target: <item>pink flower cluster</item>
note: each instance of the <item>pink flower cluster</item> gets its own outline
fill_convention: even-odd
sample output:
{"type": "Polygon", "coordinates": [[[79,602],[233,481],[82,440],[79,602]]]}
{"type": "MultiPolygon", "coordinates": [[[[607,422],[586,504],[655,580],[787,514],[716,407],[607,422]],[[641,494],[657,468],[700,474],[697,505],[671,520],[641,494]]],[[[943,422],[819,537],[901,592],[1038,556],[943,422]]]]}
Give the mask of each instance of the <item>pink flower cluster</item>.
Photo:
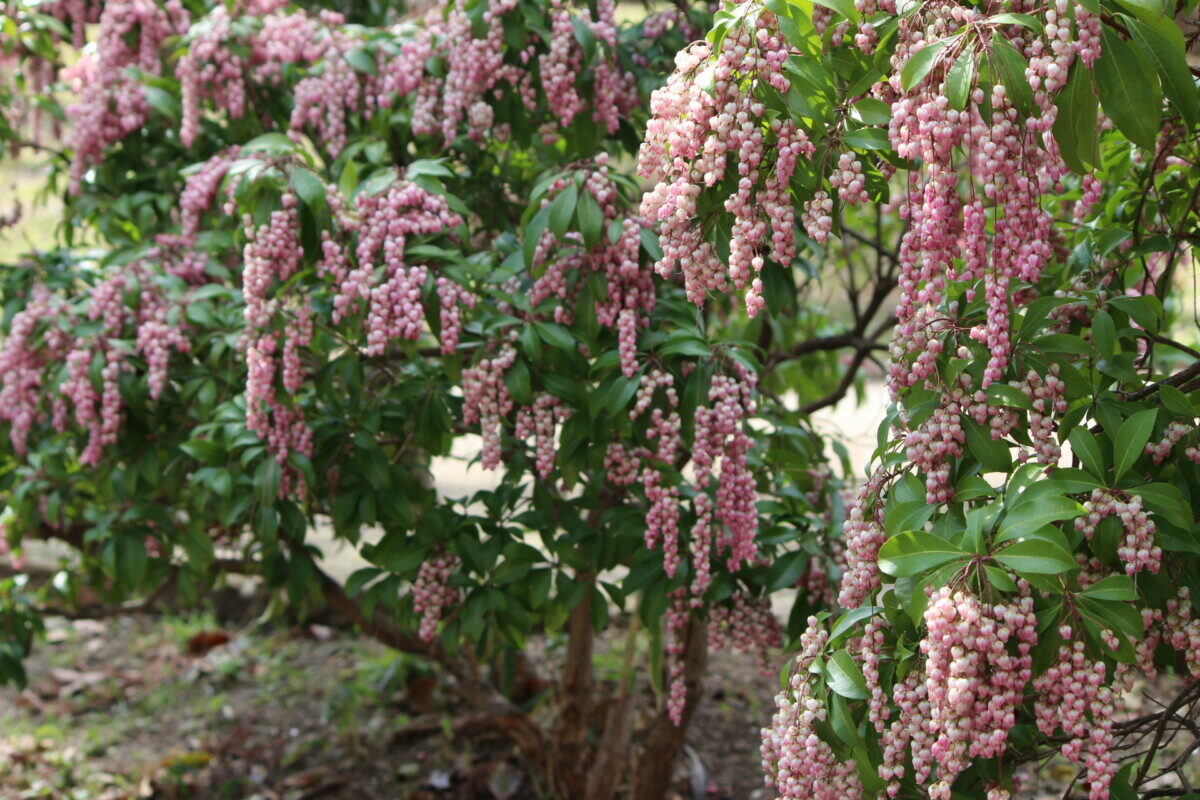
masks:
{"type": "Polygon", "coordinates": [[[299,240],[299,199],[289,191],[282,196],[280,209],[273,210],[266,225],[256,228],[248,215],[245,219],[246,244],[243,251],[243,293],[246,327],[243,341],[247,367],[247,381],[245,393],[247,427],[266,440],[268,451],[280,466],[284,468],[279,490],[281,497],[301,482],[299,472],[288,465],[288,455],[294,451],[310,457],[312,453],[312,433],[295,398],[307,373],[302,365],[300,352],[311,343],[313,332],[311,310],[305,297],[299,297],[295,308],[288,308],[287,299],[275,296],[277,286],[286,282],[301,266],[305,254],[299,240]],[[282,399],[275,383],[280,378],[286,394],[282,399]]]}
{"type": "Polygon", "coordinates": [[[97,0],[51,0],[40,5],[39,10],[48,15],[52,16],[69,27],[72,35],[72,46],[77,49],[82,49],[86,41],[87,26],[100,21],[104,3],[97,0]]]}
{"type": "Polygon", "coordinates": [[[182,102],[181,142],[190,147],[198,134],[202,103],[207,100],[234,120],[245,115],[254,88],[278,85],[286,65],[310,67],[325,59],[324,70],[301,80],[296,87],[296,103],[292,119],[293,134],[311,124],[321,142],[337,153],[344,142],[346,109],[356,110],[361,87],[343,57],[352,39],[342,30],[342,16],[324,9],[313,16],[305,12],[279,13],[286,4],[272,0],[228,8],[220,4],[191,28],[188,46],[175,69],[181,84],[182,102]],[[234,31],[237,13],[255,18],[251,34],[239,42],[234,31]]]}
{"type": "Polygon", "coordinates": [[[551,111],[563,126],[569,125],[584,106],[575,85],[577,75],[582,67],[582,52],[576,41],[570,12],[564,7],[563,0],[551,0],[550,16],[551,20],[549,50],[540,57],[539,72],[543,90],[550,104],[551,111]]]}
{"type": "Polygon", "coordinates": [[[71,123],[73,153],[70,170],[71,192],[78,193],[87,168],[100,160],[105,149],[141,128],[149,116],[150,108],[141,82],[133,73],[133,68],[149,75],[161,75],[162,64],[159,51],[166,38],[187,29],[188,16],[179,0],[158,3],[151,0],[115,0],[103,4],[96,50],[82,55],[76,63],[63,72],[78,99],[65,110],[71,123]]]}
{"type": "Polygon", "coordinates": [[[202,100],[208,98],[235,119],[242,117],[246,108],[245,60],[236,47],[231,47],[229,40],[233,37],[232,23],[227,6],[219,5],[193,29],[194,35],[189,46],[179,60],[175,71],[181,86],[182,120],[179,138],[186,147],[192,146],[198,134],[202,100]]]}
{"type": "Polygon", "coordinates": [[[324,10],[320,16],[328,27],[321,65],[318,71],[302,79],[294,88],[295,101],[290,122],[290,136],[298,140],[305,127],[315,132],[316,140],[331,154],[339,154],[345,147],[348,135],[348,117],[360,109],[361,91],[359,77],[346,59],[346,53],[359,41],[339,27],[342,21],[341,16],[324,10]]]}
{"type": "Polygon", "coordinates": [[[463,405],[463,422],[467,425],[479,424],[483,440],[481,455],[481,464],[484,469],[496,469],[501,461],[501,421],[512,411],[514,403],[502,377],[516,360],[516,350],[505,345],[493,358],[484,359],[462,371],[463,405]]]}
{"type": "Polygon", "coordinates": [[[794,213],[789,186],[797,158],[814,152],[806,134],[789,121],[776,119],[767,122],[776,157],[768,158],[767,137],[763,130],[765,107],[753,94],[760,83],[787,93],[789,84],[781,69],[790,54],[773,12],[755,8],[745,16],[745,27],[730,31],[715,54],[707,43],[696,44],[676,56],[676,69],[666,85],[652,94],[651,117],[639,155],[638,174],[656,184],[642,201],[642,215],[658,224],[664,254],[655,267],[666,278],[677,267],[682,270],[689,299],[700,304],[708,291],[724,289],[726,274],[736,289],[746,289],[747,312],[752,315],[762,308],[760,271],[767,256],[787,266],[795,256],[794,213]],[[721,183],[732,168],[739,177],[735,191],[724,199],[724,208],[733,218],[729,261],[727,269],[696,223],[700,193],[721,183]],[[701,86],[696,74],[707,66],[704,74],[712,76],[712,92],[701,86]]]}
{"type": "Polygon", "coordinates": [[[0,418],[10,423],[10,441],[16,454],[23,457],[27,453],[30,430],[38,421],[45,369],[66,355],[68,334],[54,323],[56,318],[67,313],[64,301],[52,295],[45,286],[38,284],[32,290],[24,307],[14,315],[0,352],[0,418]],[[46,332],[37,336],[43,326],[46,332]]]}
{"type": "Polygon", "coordinates": [[[436,553],[428,558],[422,563],[412,587],[411,593],[414,611],[420,618],[418,634],[423,642],[431,642],[436,636],[438,624],[442,617],[445,608],[453,606],[459,599],[459,591],[449,585],[449,580],[459,567],[459,560],[453,555],[445,551],[436,553]]]}
{"type": "Polygon", "coordinates": [[[1143,608],[1141,612],[1144,631],[1142,639],[1135,644],[1136,665],[1148,680],[1153,681],[1157,678],[1158,671],[1155,662],[1155,651],[1165,643],[1183,656],[1183,664],[1192,677],[1200,676],[1200,618],[1194,617],[1189,588],[1179,587],[1176,597],[1167,601],[1164,608],[1143,608]]]}
{"type": "Polygon", "coordinates": [[[1075,528],[1091,540],[1100,521],[1108,516],[1116,516],[1121,522],[1125,535],[1117,551],[1117,555],[1125,565],[1125,572],[1131,576],[1144,569],[1152,573],[1158,573],[1162,562],[1162,550],[1154,542],[1156,527],[1142,507],[1142,498],[1138,495],[1128,495],[1112,490],[1096,488],[1092,491],[1090,499],[1084,502],[1085,514],[1076,519],[1075,528]]]}
{"type": "Polygon", "coordinates": [[[556,452],[555,447],[555,427],[568,419],[571,411],[556,396],[543,392],[536,396],[532,405],[518,410],[516,417],[514,434],[517,439],[536,439],[536,459],[535,468],[539,476],[544,480],[548,480],[553,470],[556,452]]]}
{"type": "MultiPolygon", "coordinates": [[[[484,38],[474,38],[472,21],[464,10],[455,5],[447,8],[443,23],[433,11],[429,18],[434,34],[439,36],[446,64],[446,74],[443,83],[427,82],[419,92],[413,115],[413,131],[419,135],[431,135],[440,128],[447,146],[456,138],[461,123],[476,104],[485,101],[485,96],[506,78],[518,85],[521,79],[514,79],[512,71],[504,69],[504,39],[502,17],[516,8],[517,0],[488,0],[482,15],[484,38]]],[[[480,140],[488,130],[478,126],[487,119],[476,114],[474,122],[468,126],[468,135],[480,140]]]]}
{"type": "MultiPolygon", "coordinates": [[[[533,267],[542,271],[530,289],[530,302],[535,309],[551,297],[558,300],[553,312],[554,321],[570,325],[577,298],[592,273],[602,274],[606,280],[604,296],[596,299],[595,312],[599,324],[617,331],[622,370],[628,378],[637,374],[637,336],[640,329],[647,327],[657,300],[651,272],[640,263],[640,225],[623,214],[616,185],[611,177],[607,154],[601,153],[596,157],[594,168],[585,173],[582,189],[594,200],[601,213],[601,238],[589,247],[579,232],[568,231],[561,241],[551,230],[544,231],[534,250],[533,267]],[[606,233],[618,222],[622,228],[615,241],[606,233]]],[[[563,176],[552,183],[541,205],[545,209],[570,185],[571,177],[563,176]]]]}
{"type": "Polygon", "coordinates": [[[79,458],[83,465],[98,465],[104,449],[116,441],[124,416],[119,384],[120,375],[133,369],[126,356],[131,350],[145,357],[150,398],[157,399],[165,388],[171,351],[187,352],[191,347],[184,327],[171,317],[181,311],[154,283],[146,262],[136,262],[100,282],[90,292],[85,319],[100,323],[99,331],[80,334],[71,330],[84,319],[42,285],[35,286],[24,309],[15,315],[0,354],[0,418],[10,422],[10,439],[17,454],[26,455],[30,431],[42,418],[39,407],[48,372],[64,364],[65,378],[50,398],[52,423],[57,430],[66,431],[71,419],[88,434],[79,458]],[[133,348],[118,343],[132,333],[133,348]],[[93,369],[98,370],[99,388],[93,380],[93,369]]]}
{"type": "Polygon", "coordinates": [[[860,607],[879,586],[878,552],[886,538],[883,522],[883,504],[878,500],[888,475],[877,469],[860,488],[853,502],[848,505],[843,529],[846,563],[839,590],[838,602],[843,608],[852,609],[860,607]]]}
{"type": "Polygon", "coordinates": [[[1072,639],[1073,630],[1068,624],[1058,630],[1064,641],[1055,661],[1032,682],[1038,695],[1035,712],[1038,730],[1049,737],[1059,729],[1070,739],[1062,746],[1061,753],[1074,763],[1084,766],[1090,800],[1107,800],[1112,777],[1118,771],[1112,754],[1114,717],[1121,699],[1106,682],[1106,666],[1103,661],[1089,659],[1083,640],[1072,639]]]}
{"type": "MultiPolygon", "coordinates": [[[[339,288],[333,302],[335,323],[355,311],[364,300],[367,304],[365,354],[372,356],[382,355],[391,341],[398,338],[417,340],[425,328],[421,296],[430,271],[424,266],[409,266],[404,252],[411,237],[444,232],[461,224],[461,218],[450,210],[444,198],[430,193],[412,182],[397,180],[379,194],[357,196],[354,217],[340,214],[359,236],[355,250],[357,265],[352,268],[338,245],[328,238],[323,243],[322,271],[330,276],[339,288]]],[[[449,332],[452,341],[456,341],[457,329],[452,325],[449,332]]],[[[456,300],[470,301],[456,292],[456,300]]],[[[447,313],[451,323],[455,315],[447,313]]]]}
{"type": "Polygon", "coordinates": [[[777,708],[770,727],[763,729],[761,752],[767,787],[773,788],[779,800],[842,800],[864,796],[855,760],[840,758],[817,732],[817,723],[826,724],[829,716],[827,707],[814,692],[809,670],[823,651],[828,640],[828,633],[815,617],[809,617],[807,630],[801,637],[797,656],[786,689],[776,697],[777,708]]]}
{"type": "Polygon", "coordinates": [[[953,780],[975,758],[993,758],[1002,754],[1026,686],[1031,677],[1031,650],[1036,641],[1037,622],[1027,584],[1022,597],[1013,604],[984,604],[972,595],[943,586],[930,600],[923,617],[928,631],[920,645],[925,658],[925,688],[922,710],[914,712],[924,721],[924,737],[911,736],[913,709],[907,709],[897,696],[901,718],[886,730],[882,742],[885,754],[881,776],[890,781],[889,796],[896,797],[904,769],[901,753],[906,743],[912,748],[911,760],[916,781],[926,783],[935,764],[938,778],[928,787],[931,800],[949,800],[953,780]]]}
{"type": "Polygon", "coordinates": [[[727,553],[728,569],[734,570],[753,561],[758,551],[755,539],[757,533],[756,488],[746,457],[753,444],[741,425],[756,410],[753,395],[757,376],[734,362],[737,377],[714,375],[708,397],[709,405],[696,409],[692,459],[695,476],[697,520],[693,528],[693,595],[700,597],[711,580],[709,554],[727,553]],[[709,497],[708,490],[716,479],[715,508],[709,497]],[[719,474],[714,466],[720,460],[719,474]]]}
{"type": "Polygon", "coordinates": [[[439,316],[440,326],[441,354],[452,356],[457,350],[462,328],[460,304],[470,309],[475,308],[478,298],[474,293],[445,277],[440,275],[435,282],[440,308],[439,316]]]}
{"type": "MultiPolygon", "coordinates": [[[[1144,449],[1145,453],[1151,455],[1155,465],[1162,464],[1169,456],[1176,445],[1196,429],[1196,425],[1177,421],[1172,421],[1165,430],[1162,439],[1156,442],[1148,442],[1144,449]]],[[[1189,444],[1185,449],[1185,456],[1194,463],[1200,464],[1200,451],[1195,444],[1189,444]]]]}
{"type": "Polygon", "coordinates": [[[772,611],[770,599],[765,597],[755,598],[740,594],[734,594],[728,605],[715,605],[708,614],[708,644],[714,651],[727,650],[756,657],[761,671],[766,675],[771,674],[770,653],[782,646],[783,632],[779,622],[772,611]]]}

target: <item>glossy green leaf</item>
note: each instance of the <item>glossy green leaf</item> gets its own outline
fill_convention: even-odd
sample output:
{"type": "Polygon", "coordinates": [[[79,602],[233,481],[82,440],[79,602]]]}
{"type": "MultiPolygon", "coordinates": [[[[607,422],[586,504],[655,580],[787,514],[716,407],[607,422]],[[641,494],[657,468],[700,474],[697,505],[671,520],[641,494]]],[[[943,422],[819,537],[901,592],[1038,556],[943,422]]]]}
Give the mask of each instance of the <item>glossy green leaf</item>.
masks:
{"type": "Polygon", "coordinates": [[[1000,13],[992,16],[988,18],[987,22],[997,24],[1018,25],[1029,29],[1039,33],[1044,33],[1044,27],[1039,19],[1033,15],[1018,13],[1000,13]]]}
{"type": "Polygon", "coordinates": [[[1064,161],[1076,174],[1084,174],[1098,159],[1097,99],[1093,87],[1092,73],[1077,60],[1071,67],[1067,83],[1054,98],[1058,113],[1053,128],[1054,137],[1064,161]]]}
{"type": "Polygon", "coordinates": [[[1193,522],[1193,513],[1180,491],[1173,485],[1160,482],[1152,482],[1138,485],[1130,488],[1130,492],[1142,497],[1144,506],[1161,518],[1185,530],[1190,530],[1193,522]]]}
{"type": "Polygon", "coordinates": [[[1106,577],[1082,590],[1081,594],[1090,598],[1099,600],[1130,601],[1137,600],[1138,594],[1133,582],[1128,576],[1114,574],[1106,577]]]}
{"type": "Polygon", "coordinates": [[[862,671],[847,650],[843,649],[834,653],[825,663],[825,669],[826,679],[831,690],[845,698],[861,700],[870,697],[862,671]]]}
{"type": "Polygon", "coordinates": [[[944,89],[947,98],[952,108],[961,111],[965,109],[973,87],[976,73],[976,56],[973,48],[968,46],[964,48],[947,73],[944,89]]]}
{"type": "Polygon", "coordinates": [[[1033,94],[1025,74],[1028,64],[1025,58],[1006,40],[997,33],[992,38],[992,65],[1004,86],[1008,99],[1017,110],[1023,114],[1031,114],[1033,110],[1033,94]]]}
{"type": "Polygon", "coordinates": [[[1147,409],[1133,415],[1123,422],[1114,440],[1114,467],[1115,477],[1118,481],[1141,455],[1153,432],[1157,411],[1153,409],[1147,409]]]}
{"type": "Polygon", "coordinates": [[[996,551],[993,555],[994,560],[1011,568],[1019,574],[1039,574],[1052,575],[1064,573],[1079,568],[1072,555],[1057,545],[1042,539],[1022,539],[996,551]]]}
{"type": "Polygon", "coordinates": [[[578,198],[578,191],[574,184],[570,184],[560,192],[549,205],[548,220],[549,228],[560,240],[568,229],[575,210],[578,198]]]}
{"type": "Polygon", "coordinates": [[[1019,506],[1009,511],[1001,521],[997,532],[996,541],[1001,542],[1022,538],[1053,522],[1073,519],[1083,513],[1083,508],[1078,502],[1062,496],[1051,495],[1019,506]]]}
{"type": "Polygon", "coordinates": [[[535,329],[539,337],[550,346],[563,350],[572,351],[576,350],[576,342],[569,329],[558,323],[538,321],[533,323],[535,329]]]}
{"type": "Polygon", "coordinates": [[[929,74],[937,63],[939,56],[952,39],[944,39],[926,45],[911,55],[901,71],[901,86],[907,92],[923,81],[929,74]]]}
{"type": "Polygon", "coordinates": [[[883,611],[883,606],[862,606],[845,612],[838,616],[830,630],[829,639],[830,643],[837,643],[841,637],[847,633],[859,623],[883,611]]]}
{"type": "Polygon", "coordinates": [[[1129,140],[1146,149],[1153,149],[1160,129],[1162,108],[1162,95],[1157,76],[1135,46],[1121,39],[1107,26],[1102,26],[1102,52],[1094,67],[1102,107],[1114,124],[1129,140]]]}
{"type": "Polygon", "coordinates": [[[1163,88],[1167,97],[1179,112],[1189,127],[1194,127],[1200,119],[1200,96],[1186,58],[1184,50],[1158,31],[1144,23],[1126,16],[1123,20],[1133,40],[1137,45],[1141,53],[1156,69],[1162,81],[1163,88]]]}
{"type": "Polygon", "coordinates": [[[885,573],[897,577],[911,577],[968,555],[965,551],[943,538],[930,533],[915,531],[910,531],[898,534],[888,539],[880,549],[878,561],[880,569],[885,573]]]}
{"type": "Polygon", "coordinates": [[[1100,446],[1095,435],[1087,429],[1080,427],[1073,430],[1068,437],[1072,452],[1080,461],[1085,469],[1098,478],[1104,479],[1107,468],[1100,446]]]}

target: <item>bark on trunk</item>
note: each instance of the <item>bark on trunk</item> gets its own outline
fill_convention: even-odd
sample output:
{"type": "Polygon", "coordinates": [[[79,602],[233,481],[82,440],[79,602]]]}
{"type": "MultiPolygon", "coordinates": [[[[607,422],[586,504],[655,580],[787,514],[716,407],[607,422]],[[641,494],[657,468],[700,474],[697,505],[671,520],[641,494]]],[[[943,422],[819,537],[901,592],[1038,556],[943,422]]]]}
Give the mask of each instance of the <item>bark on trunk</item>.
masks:
{"type": "Polygon", "coordinates": [[[686,629],[686,642],[684,654],[684,677],[687,693],[681,724],[677,726],[671,721],[664,707],[657,716],[645,734],[642,750],[636,762],[633,778],[632,800],[663,800],[667,795],[671,782],[674,763],[684,744],[684,735],[691,717],[699,703],[702,691],[702,680],[707,664],[707,629],[702,622],[691,620],[686,629]]]}
{"type": "Polygon", "coordinates": [[[589,760],[586,746],[593,688],[592,664],[594,647],[594,638],[591,619],[592,590],[590,580],[585,579],[586,588],[580,601],[570,613],[568,620],[568,639],[567,652],[558,693],[558,714],[552,735],[549,765],[551,787],[556,797],[572,800],[582,797],[585,787],[589,760]]]}

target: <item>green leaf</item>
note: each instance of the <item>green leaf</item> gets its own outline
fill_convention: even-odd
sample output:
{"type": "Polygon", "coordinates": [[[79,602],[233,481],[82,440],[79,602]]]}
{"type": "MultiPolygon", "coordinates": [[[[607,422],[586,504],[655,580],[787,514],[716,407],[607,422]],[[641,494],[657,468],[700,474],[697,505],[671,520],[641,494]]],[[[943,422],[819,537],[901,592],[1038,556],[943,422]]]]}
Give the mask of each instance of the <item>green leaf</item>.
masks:
{"type": "Polygon", "coordinates": [[[1106,24],[1102,29],[1102,52],[1094,67],[1101,105],[1117,127],[1129,140],[1146,149],[1154,149],[1161,123],[1162,95],[1157,78],[1137,49],[1119,37],[1106,24]]]}
{"type": "Polygon", "coordinates": [[[1072,451],[1086,470],[1099,479],[1103,479],[1106,471],[1106,464],[1098,441],[1093,433],[1082,427],[1076,427],[1070,434],[1068,438],[1072,451]]]}
{"type": "Polygon", "coordinates": [[[1151,294],[1137,297],[1120,297],[1109,299],[1109,304],[1124,312],[1135,322],[1149,333],[1156,334],[1159,329],[1163,314],[1162,302],[1151,294]]]}
{"type": "Polygon", "coordinates": [[[1092,338],[1098,352],[1103,356],[1111,357],[1116,354],[1116,327],[1111,315],[1107,311],[1101,310],[1093,315],[1092,322],[1092,338]]]}
{"type": "Polygon", "coordinates": [[[885,103],[875,98],[865,97],[852,104],[850,111],[851,118],[866,125],[885,126],[890,123],[891,117],[890,107],[885,103]]]}
{"type": "Polygon", "coordinates": [[[325,186],[319,177],[308,170],[301,168],[292,168],[291,173],[291,185],[299,199],[310,209],[316,211],[325,207],[326,199],[326,193],[325,186]]]}
{"type": "Polygon", "coordinates": [[[712,351],[702,340],[690,335],[682,335],[678,337],[673,336],[665,345],[657,350],[657,354],[661,357],[673,355],[680,355],[689,357],[702,358],[710,356],[712,351]]]}
{"type": "Polygon", "coordinates": [[[765,583],[768,592],[774,592],[790,586],[794,586],[809,564],[809,556],[801,551],[793,551],[775,560],[767,572],[765,583]]]}
{"type": "Polygon", "coordinates": [[[1083,507],[1075,501],[1060,495],[1050,495],[1016,507],[1010,510],[1001,521],[996,538],[996,543],[1027,537],[1036,531],[1053,522],[1072,519],[1083,513],[1083,507]]]}
{"type": "Polygon", "coordinates": [[[1009,446],[1002,440],[993,440],[987,429],[968,419],[965,424],[967,443],[969,452],[981,465],[984,472],[1008,472],[1012,464],[1009,446]]]}
{"type": "Polygon", "coordinates": [[[570,184],[556,196],[549,206],[548,219],[549,228],[560,240],[567,231],[575,210],[578,197],[578,191],[574,184],[570,184]]]}
{"type": "Polygon", "coordinates": [[[1080,597],[1078,602],[1082,610],[1086,611],[1099,623],[1106,628],[1124,633],[1135,640],[1140,640],[1144,634],[1143,620],[1139,611],[1126,603],[1112,600],[1080,597]]]}
{"type": "Polygon", "coordinates": [[[908,91],[925,79],[936,64],[939,56],[944,49],[953,39],[944,39],[926,45],[914,53],[905,64],[901,73],[901,84],[904,91],[908,91]]]}
{"type": "Polygon", "coordinates": [[[951,561],[966,557],[967,553],[943,538],[930,533],[915,531],[901,533],[888,539],[880,548],[878,561],[880,569],[887,574],[897,577],[912,577],[951,561]]]}
{"type": "Polygon", "coordinates": [[[1101,487],[1101,483],[1083,470],[1069,468],[1059,468],[1055,470],[1049,480],[1057,487],[1060,492],[1074,494],[1090,492],[1094,489],[1101,487]]]}
{"type": "Polygon", "coordinates": [[[993,559],[1011,568],[1019,574],[1025,573],[1054,575],[1076,569],[1077,565],[1071,554],[1057,545],[1042,539],[1022,539],[994,553],[993,559]]]}
{"type": "Polygon", "coordinates": [[[1157,482],[1134,486],[1129,491],[1142,497],[1145,507],[1169,522],[1185,530],[1190,530],[1192,526],[1192,514],[1188,504],[1178,488],[1170,484],[1157,482]]]}
{"type": "Polygon", "coordinates": [[[848,133],[842,138],[846,144],[859,149],[868,150],[886,150],[892,147],[885,131],[878,128],[862,128],[848,133]]]}
{"type": "Polygon", "coordinates": [[[843,649],[833,654],[825,663],[825,669],[826,677],[829,687],[837,694],[848,699],[866,699],[870,697],[862,671],[847,650],[843,649]]]}
{"type": "Polygon", "coordinates": [[[1114,461],[1115,479],[1119,480],[1143,453],[1144,448],[1152,434],[1157,413],[1157,409],[1147,409],[1133,415],[1123,422],[1114,440],[1114,461]]]}
{"type": "Polygon", "coordinates": [[[425,176],[440,178],[451,178],[454,174],[445,164],[443,159],[418,159],[407,166],[405,170],[405,176],[407,180],[413,180],[418,177],[425,176]]]}
{"type": "Polygon", "coordinates": [[[1009,384],[997,382],[989,385],[986,392],[989,401],[994,404],[1027,410],[1033,410],[1032,401],[1023,393],[1015,387],[1009,384]]]}
{"type": "Polygon", "coordinates": [[[1016,583],[1006,571],[994,566],[988,565],[984,570],[990,584],[995,588],[1004,592],[1016,592],[1018,587],[1016,583]]]}
{"type": "Polygon", "coordinates": [[[1091,352],[1091,347],[1078,336],[1062,333],[1044,335],[1036,339],[1032,343],[1039,351],[1049,353],[1086,354],[1091,352]]]}
{"type": "Polygon", "coordinates": [[[271,506],[278,497],[281,475],[281,468],[274,458],[269,457],[261,460],[254,477],[254,485],[259,503],[263,506],[271,506]]]}
{"type": "Polygon", "coordinates": [[[225,449],[217,442],[201,439],[192,439],[180,444],[180,449],[193,458],[206,464],[212,465],[220,463],[225,449]]]}
{"type": "Polygon", "coordinates": [[[960,480],[956,487],[954,502],[962,502],[996,494],[996,490],[985,480],[977,475],[969,475],[960,480]]]}
{"type": "Polygon", "coordinates": [[[835,694],[830,696],[830,723],[833,730],[840,740],[848,745],[862,747],[863,743],[846,702],[841,696],[835,694]]]}
{"type": "Polygon", "coordinates": [[[885,529],[889,531],[905,531],[922,529],[934,513],[936,507],[925,502],[924,497],[916,500],[889,505],[885,513],[885,529]]]}
{"type": "Polygon", "coordinates": [[[535,321],[533,325],[540,338],[549,345],[565,351],[574,351],[576,347],[575,339],[567,328],[558,323],[535,321]]]}
{"type": "MultiPolygon", "coordinates": [[[[1163,34],[1146,24],[1123,15],[1126,27],[1143,55],[1156,68],[1167,96],[1190,128],[1194,127],[1200,119],[1200,99],[1182,47],[1177,47],[1163,34]]],[[[1174,22],[1167,21],[1168,25],[1175,29],[1174,22]]]]}
{"type": "Polygon", "coordinates": [[[1106,577],[1082,590],[1081,595],[1098,600],[1129,601],[1136,600],[1138,596],[1136,588],[1132,580],[1127,576],[1114,574],[1106,577]]]}
{"type": "Polygon", "coordinates": [[[372,75],[377,74],[377,65],[373,54],[363,47],[358,47],[348,50],[345,54],[345,60],[358,72],[372,75]]]}
{"type": "Polygon", "coordinates": [[[603,225],[603,213],[598,204],[590,192],[584,192],[579,201],[577,215],[581,232],[583,236],[585,244],[590,247],[594,246],[600,242],[603,225]]]}
{"type": "Polygon", "coordinates": [[[992,44],[992,63],[1004,86],[1010,103],[1022,114],[1029,115],[1033,110],[1033,94],[1025,74],[1028,64],[1024,57],[998,33],[993,35],[992,44]]]}
{"type": "Polygon", "coordinates": [[[974,84],[976,69],[975,53],[973,48],[966,46],[946,75],[944,92],[952,108],[959,111],[965,109],[974,84]]]}
{"type": "Polygon", "coordinates": [[[1165,38],[1173,49],[1182,52],[1187,48],[1181,31],[1174,19],[1173,5],[1161,0],[1116,0],[1117,4],[1121,6],[1145,25],[1153,29],[1161,36],[1165,38]]]}
{"type": "Polygon", "coordinates": [[[841,614],[834,623],[830,631],[829,638],[829,643],[835,643],[855,625],[859,622],[875,615],[884,610],[882,606],[861,606],[841,614]]]}
{"type": "Polygon", "coordinates": [[[988,18],[987,22],[995,24],[1006,24],[1023,26],[1039,33],[1044,33],[1044,27],[1039,19],[1029,14],[1007,13],[1001,13],[988,18]]]}
{"type": "Polygon", "coordinates": [[[840,14],[849,21],[857,21],[860,16],[852,0],[811,0],[817,4],[823,6],[840,14]]]}
{"type": "Polygon", "coordinates": [[[134,534],[124,533],[116,537],[115,544],[115,554],[116,578],[126,585],[137,586],[142,582],[145,576],[148,560],[147,550],[142,536],[134,534]]]}
{"type": "Polygon", "coordinates": [[[1053,127],[1053,135],[1064,161],[1070,169],[1078,174],[1085,174],[1090,166],[1096,164],[1098,159],[1097,100],[1094,92],[1091,72],[1085,68],[1081,62],[1077,61],[1072,65],[1067,83],[1055,98],[1058,114],[1053,127]]]}

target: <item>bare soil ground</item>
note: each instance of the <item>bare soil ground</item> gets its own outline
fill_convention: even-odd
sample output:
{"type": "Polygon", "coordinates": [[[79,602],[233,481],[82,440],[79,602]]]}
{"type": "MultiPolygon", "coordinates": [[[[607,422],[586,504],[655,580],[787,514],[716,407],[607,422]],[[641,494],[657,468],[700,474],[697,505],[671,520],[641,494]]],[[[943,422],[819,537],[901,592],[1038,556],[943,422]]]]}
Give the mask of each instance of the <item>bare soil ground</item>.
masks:
{"type": "MultiPolygon", "coordinates": [[[[537,797],[536,790],[509,743],[492,738],[456,739],[443,733],[416,738],[403,735],[406,723],[415,715],[441,709],[452,715],[421,665],[370,641],[317,626],[279,630],[220,630],[208,615],[185,619],[123,618],[97,622],[55,622],[29,665],[29,688],[0,690],[0,797],[76,800],[126,800],[132,798],[272,800],[354,800],[537,797]]],[[[757,751],[759,727],[770,717],[775,679],[761,675],[747,659],[718,653],[678,774],[675,797],[744,800],[762,787],[757,751]]],[[[601,655],[597,665],[601,677],[621,666],[601,655]]],[[[656,698],[644,687],[644,713],[653,713],[656,698]]],[[[548,640],[545,654],[552,663],[556,643],[548,640]]]]}
{"type": "MultiPolygon", "coordinates": [[[[127,617],[101,621],[49,621],[47,640],[28,664],[30,681],[26,690],[0,689],[0,798],[71,800],[391,800],[532,800],[540,795],[509,742],[492,736],[454,737],[447,731],[411,737],[405,728],[413,717],[439,711],[449,721],[455,714],[424,665],[363,638],[319,626],[221,629],[210,614],[190,617],[127,617]]],[[[758,753],[759,728],[770,718],[777,679],[762,674],[748,658],[717,652],[671,793],[665,800],[764,800],[758,753]]],[[[1019,797],[1040,800],[1063,797],[1077,770],[1059,757],[1043,763],[1019,797]]],[[[620,630],[598,647],[597,674],[602,681],[620,674],[620,630]]],[[[1183,754],[1192,785],[1200,785],[1200,756],[1191,758],[1174,742],[1161,751],[1164,762],[1183,754]]],[[[562,643],[549,636],[536,642],[538,664],[554,666],[562,643]]],[[[1165,686],[1128,698],[1130,713],[1152,711],[1165,686]]],[[[642,714],[654,714],[656,698],[645,682],[638,687],[642,714]]]]}

